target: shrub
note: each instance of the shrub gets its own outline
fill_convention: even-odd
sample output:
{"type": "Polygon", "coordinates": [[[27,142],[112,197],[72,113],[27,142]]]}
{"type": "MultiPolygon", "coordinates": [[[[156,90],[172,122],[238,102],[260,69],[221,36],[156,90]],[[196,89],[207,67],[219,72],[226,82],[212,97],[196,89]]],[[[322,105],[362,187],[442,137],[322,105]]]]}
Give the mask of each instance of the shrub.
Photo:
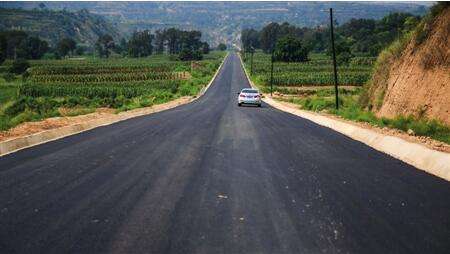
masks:
{"type": "Polygon", "coordinates": [[[24,59],[18,59],[14,61],[13,61],[12,65],[9,70],[10,73],[19,74],[21,74],[25,72],[30,66],[30,64],[24,59]]]}
{"type": "Polygon", "coordinates": [[[14,74],[12,73],[4,73],[6,74],[2,74],[4,75],[2,76],[5,81],[7,82],[11,82],[15,80],[16,78],[14,74]]]}

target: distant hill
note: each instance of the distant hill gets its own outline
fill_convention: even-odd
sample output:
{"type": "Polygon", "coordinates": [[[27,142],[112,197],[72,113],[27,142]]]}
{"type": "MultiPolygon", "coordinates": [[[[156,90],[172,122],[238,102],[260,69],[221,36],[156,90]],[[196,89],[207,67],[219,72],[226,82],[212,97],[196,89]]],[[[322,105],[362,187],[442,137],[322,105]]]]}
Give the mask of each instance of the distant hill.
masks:
{"type": "Polygon", "coordinates": [[[33,35],[37,35],[41,38],[46,40],[52,45],[56,44],[61,38],[70,37],[82,44],[93,45],[100,35],[107,33],[116,38],[119,37],[118,29],[100,15],[93,14],[86,10],[80,10],[75,12],[46,10],[40,10],[8,9],[0,8],[0,30],[22,30],[33,35]]]}
{"type": "Polygon", "coordinates": [[[288,22],[300,26],[316,26],[329,24],[327,9],[331,7],[336,10],[335,17],[338,23],[342,24],[352,18],[366,18],[379,19],[392,12],[408,12],[418,15],[424,14],[431,3],[417,2],[124,2],[119,2],[0,2],[0,7],[9,8],[22,8],[26,9],[41,8],[75,11],[85,9],[108,18],[114,24],[124,33],[128,34],[135,29],[157,29],[169,27],[175,27],[183,29],[198,29],[202,31],[205,39],[214,45],[223,42],[231,43],[239,41],[239,35],[242,28],[255,28],[259,29],[269,22],[288,22]]]}

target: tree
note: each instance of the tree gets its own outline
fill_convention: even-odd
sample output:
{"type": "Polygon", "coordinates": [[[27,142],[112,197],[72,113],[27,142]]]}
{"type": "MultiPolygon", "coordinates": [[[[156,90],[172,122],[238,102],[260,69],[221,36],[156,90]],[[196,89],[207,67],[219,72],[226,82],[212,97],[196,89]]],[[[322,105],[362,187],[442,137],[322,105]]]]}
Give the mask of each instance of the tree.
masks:
{"type": "Polygon", "coordinates": [[[250,48],[260,48],[260,43],[259,39],[260,35],[259,32],[254,29],[243,29],[241,33],[241,39],[242,45],[245,51],[249,51],[250,48]]]}
{"type": "Polygon", "coordinates": [[[11,59],[17,59],[18,55],[18,46],[22,44],[22,42],[26,39],[28,35],[24,32],[23,31],[11,30],[12,31],[8,31],[0,32],[0,44],[1,50],[6,58],[11,59]]]}
{"type": "Polygon", "coordinates": [[[126,39],[124,38],[122,38],[119,43],[120,44],[116,44],[113,50],[114,50],[114,52],[118,54],[122,54],[124,57],[127,53],[128,55],[128,43],[126,39]]]}
{"type": "Polygon", "coordinates": [[[167,43],[169,54],[174,54],[178,53],[179,49],[180,33],[181,32],[177,29],[173,28],[170,28],[165,31],[165,38],[167,41],[167,43]]]}
{"type": "Polygon", "coordinates": [[[7,43],[5,38],[0,35],[0,66],[3,63],[6,58],[7,55],[6,54],[7,43]]]}
{"type": "Polygon", "coordinates": [[[18,60],[14,60],[9,70],[10,73],[19,74],[23,74],[30,66],[28,62],[24,59],[16,59],[18,60]]]}
{"type": "Polygon", "coordinates": [[[87,48],[84,46],[78,46],[77,48],[76,46],[75,53],[75,54],[80,56],[84,54],[87,48]]]}
{"type": "Polygon", "coordinates": [[[308,60],[308,52],[306,48],[302,44],[300,40],[291,35],[282,38],[277,42],[275,47],[274,56],[276,61],[291,62],[303,62],[308,60]]]}
{"type": "Polygon", "coordinates": [[[201,60],[203,57],[201,52],[199,51],[201,50],[192,50],[191,48],[187,47],[185,48],[183,48],[179,54],[178,57],[181,61],[201,60]]]}
{"type": "Polygon", "coordinates": [[[17,55],[19,58],[30,59],[40,59],[49,49],[48,43],[45,41],[41,40],[37,37],[27,37],[27,38],[23,40],[20,44],[17,49],[17,55]]]}
{"type": "Polygon", "coordinates": [[[6,58],[6,57],[2,49],[1,48],[0,46],[0,65],[3,63],[6,58]]]}
{"type": "Polygon", "coordinates": [[[224,43],[220,43],[217,48],[217,49],[221,51],[225,51],[227,48],[227,47],[224,43]]]}
{"type": "Polygon", "coordinates": [[[157,54],[160,54],[164,52],[164,44],[166,39],[165,36],[165,31],[163,30],[157,30],[155,33],[155,50],[157,54]]]}
{"type": "Polygon", "coordinates": [[[279,37],[280,30],[280,26],[278,23],[274,23],[272,22],[264,27],[261,31],[260,34],[260,39],[261,49],[266,53],[270,53],[275,47],[275,45],[279,37]]]}
{"type": "Polygon", "coordinates": [[[134,32],[131,38],[128,43],[128,52],[130,56],[135,57],[145,57],[151,55],[153,51],[152,40],[153,40],[153,36],[148,29],[144,31],[140,32],[134,32]]]}
{"type": "Polygon", "coordinates": [[[210,47],[208,43],[206,42],[202,42],[202,45],[201,50],[203,54],[208,54],[210,51],[210,47]]]}
{"type": "Polygon", "coordinates": [[[112,36],[108,34],[105,34],[100,36],[95,44],[95,48],[98,53],[100,57],[104,57],[108,58],[110,54],[110,50],[112,50],[115,46],[114,40],[113,40],[112,36]]]}
{"type": "MultiPolygon", "coordinates": [[[[338,64],[348,64],[350,60],[353,56],[350,49],[351,45],[351,40],[342,36],[336,36],[335,39],[335,47],[336,59],[338,64]]],[[[329,45],[329,46],[326,53],[331,56],[332,52],[331,45],[329,45]]]]}
{"type": "Polygon", "coordinates": [[[73,39],[69,38],[64,38],[60,40],[57,45],[57,50],[60,56],[65,57],[70,52],[71,56],[73,53],[73,52],[76,48],[76,43],[73,39]]]}

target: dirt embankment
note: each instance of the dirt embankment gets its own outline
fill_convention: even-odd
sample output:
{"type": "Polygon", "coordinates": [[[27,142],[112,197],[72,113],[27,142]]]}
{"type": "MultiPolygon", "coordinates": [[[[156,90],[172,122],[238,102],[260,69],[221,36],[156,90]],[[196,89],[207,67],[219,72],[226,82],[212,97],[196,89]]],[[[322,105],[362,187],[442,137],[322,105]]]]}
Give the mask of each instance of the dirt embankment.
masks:
{"type": "MultiPolygon", "coordinates": [[[[400,115],[414,115],[418,117],[425,117],[431,119],[436,119],[450,126],[450,43],[449,39],[450,35],[450,8],[446,8],[429,24],[425,25],[428,32],[426,39],[419,43],[417,42],[420,35],[416,34],[407,45],[401,56],[390,65],[385,83],[384,98],[380,105],[375,110],[378,116],[382,116],[391,118],[400,115]]],[[[376,87],[378,84],[371,84],[376,87]]],[[[378,82],[375,78],[373,82],[378,82]]],[[[371,98],[373,101],[377,98],[371,98]]]]}

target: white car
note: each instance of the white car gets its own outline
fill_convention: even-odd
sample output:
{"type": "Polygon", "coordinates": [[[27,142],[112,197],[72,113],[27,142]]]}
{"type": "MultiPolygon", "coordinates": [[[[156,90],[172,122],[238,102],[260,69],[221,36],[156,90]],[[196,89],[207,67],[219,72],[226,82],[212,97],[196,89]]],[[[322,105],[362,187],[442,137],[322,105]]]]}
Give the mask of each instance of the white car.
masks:
{"type": "Polygon", "coordinates": [[[242,89],[240,93],[238,93],[238,106],[240,106],[244,104],[256,105],[259,107],[261,107],[261,95],[257,89],[245,88],[246,89],[242,89]]]}

